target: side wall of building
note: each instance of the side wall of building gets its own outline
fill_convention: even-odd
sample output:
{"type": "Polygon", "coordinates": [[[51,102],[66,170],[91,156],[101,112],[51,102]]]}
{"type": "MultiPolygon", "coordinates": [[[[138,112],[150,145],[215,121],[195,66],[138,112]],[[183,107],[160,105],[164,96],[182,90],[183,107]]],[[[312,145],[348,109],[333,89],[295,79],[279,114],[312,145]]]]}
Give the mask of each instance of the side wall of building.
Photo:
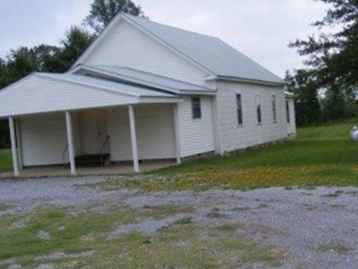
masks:
{"type": "Polygon", "coordinates": [[[220,135],[220,153],[228,152],[246,148],[265,143],[286,138],[288,130],[287,125],[285,94],[283,88],[231,82],[217,82],[218,91],[217,96],[218,126],[220,135]],[[237,94],[241,94],[242,102],[242,108],[243,124],[239,126],[238,122],[237,105],[236,98],[237,94]],[[261,106],[262,122],[260,125],[257,119],[257,96],[259,96],[261,106]],[[276,95],[276,111],[277,119],[275,123],[273,117],[273,110],[272,99],[276,95]]]}
{"type": "Polygon", "coordinates": [[[182,157],[186,157],[199,154],[210,152],[215,150],[214,140],[213,121],[213,116],[212,103],[213,97],[207,96],[200,96],[201,106],[201,113],[202,117],[199,119],[193,119],[192,110],[192,101],[191,97],[185,97],[184,102],[180,103],[178,108],[179,112],[179,127],[180,133],[181,155],[182,157]]]}
{"type": "MultiPolygon", "coordinates": [[[[63,153],[67,144],[65,113],[54,113],[52,114],[23,117],[18,120],[21,127],[21,135],[22,157],[24,166],[52,165],[57,164],[61,164],[65,161],[63,153]]],[[[68,161],[67,155],[65,157],[68,161]]]]}

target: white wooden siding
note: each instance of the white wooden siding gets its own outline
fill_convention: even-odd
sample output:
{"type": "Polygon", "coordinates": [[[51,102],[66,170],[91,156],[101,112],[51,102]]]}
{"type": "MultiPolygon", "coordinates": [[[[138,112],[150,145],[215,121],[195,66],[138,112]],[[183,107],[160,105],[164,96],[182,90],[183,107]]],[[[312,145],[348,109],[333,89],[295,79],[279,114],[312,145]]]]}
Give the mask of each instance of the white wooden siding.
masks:
{"type": "MultiPolygon", "coordinates": [[[[173,119],[173,105],[142,105],[140,106],[135,106],[135,116],[137,132],[139,159],[143,160],[154,159],[167,159],[176,157],[175,150],[175,143],[173,119]]],[[[117,161],[132,160],[131,144],[130,139],[128,107],[124,107],[119,109],[112,109],[107,112],[108,117],[107,121],[109,134],[111,138],[111,157],[112,161],[117,161]]]]}
{"type": "Polygon", "coordinates": [[[166,47],[126,22],[122,21],[104,38],[101,43],[84,62],[85,64],[98,65],[112,65],[129,67],[190,82],[198,84],[203,84],[203,78],[206,74],[201,70],[166,47]]]}
{"type": "Polygon", "coordinates": [[[23,155],[24,166],[50,165],[63,163],[63,152],[67,143],[65,115],[65,113],[57,113],[55,114],[50,114],[38,116],[24,117],[20,118],[22,135],[21,133],[23,155]]]}
{"type": "Polygon", "coordinates": [[[180,103],[178,108],[179,112],[179,126],[180,132],[181,154],[182,157],[185,157],[198,154],[210,152],[215,150],[214,142],[214,138],[212,106],[212,97],[205,96],[201,96],[201,109],[202,119],[193,119],[192,112],[191,97],[184,97],[184,102],[180,103]]]}
{"type": "Polygon", "coordinates": [[[255,85],[239,83],[218,82],[218,92],[217,97],[219,117],[219,125],[221,137],[221,153],[228,152],[253,146],[281,139],[287,137],[287,125],[285,99],[284,89],[266,86],[255,85]],[[243,125],[239,126],[237,121],[236,102],[236,96],[239,92],[242,96],[243,112],[243,125]],[[262,118],[262,125],[257,123],[256,105],[255,101],[256,95],[260,95],[262,118]],[[276,94],[277,122],[274,124],[272,109],[272,95],[276,94]]]}

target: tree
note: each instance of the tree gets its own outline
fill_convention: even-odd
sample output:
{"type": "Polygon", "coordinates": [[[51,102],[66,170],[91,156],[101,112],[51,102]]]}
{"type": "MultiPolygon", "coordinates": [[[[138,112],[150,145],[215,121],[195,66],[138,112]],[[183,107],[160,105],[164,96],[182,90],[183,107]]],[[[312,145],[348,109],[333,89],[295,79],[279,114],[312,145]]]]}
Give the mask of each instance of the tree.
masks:
{"type": "Polygon", "coordinates": [[[286,71],[286,77],[287,87],[289,92],[293,93],[295,98],[296,120],[298,125],[305,125],[312,124],[318,122],[321,118],[321,109],[319,100],[318,95],[318,91],[315,84],[307,71],[300,69],[293,75],[286,71]]]}
{"type": "Polygon", "coordinates": [[[4,82],[5,86],[22,78],[33,72],[38,70],[38,63],[35,54],[33,50],[26,47],[22,47],[16,50],[12,50],[10,54],[7,58],[7,62],[5,70],[3,72],[3,76],[5,76],[4,82]]]}
{"type": "Polygon", "coordinates": [[[323,19],[316,22],[312,25],[318,27],[318,34],[309,36],[307,40],[297,40],[289,45],[297,49],[299,54],[307,57],[306,63],[307,68],[296,71],[293,77],[287,76],[288,81],[293,82],[290,86],[297,96],[297,115],[299,124],[313,123],[311,121],[323,119],[324,121],[333,120],[348,116],[357,115],[358,83],[358,0],[320,0],[330,6],[326,14],[323,19]],[[323,117],[315,119],[315,115],[311,114],[313,111],[317,111],[318,91],[323,91],[321,106],[321,113],[323,117]],[[332,29],[339,29],[333,33],[332,29]]]}
{"type": "Polygon", "coordinates": [[[63,72],[67,71],[84,52],[88,48],[92,42],[94,37],[90,33],[83,29],[77,26],[73,26],[67,33],[65,38],[61,42],[62,47],[47,64],[49,65],[51,62],[51,70],[49,71],[56,72],[63,72]]]}
{"type": "Polygon", "coordinates": [[[322,102],[322,107],[323,117],[325,121],[337,120],[343,118],[347,116],[347,109],[348,107],[346,95],[337,87],[330,87],[325,94],[325,97],[322,102]]]}
{"type": "Polygon", "coordinates": [[[95,0],[91,5],[90,13],[84,21],[95,31],[97,35],[106,27],[119,12],[122,12],[136,16],[145,16],[140,6],[135,4],[130,0],[95,0]]]}
{"type": "Polygon", "coordinates": [[[314,76],[317,87],[340,87],[343,91],[352,87],[356,88],[358,85],[358,0],[320,0],[323,2],[332,5],[323,19],[312,24],[318,27],[320,33],[317,37],[311,36],[306,40],[297,40],[289,46],[297,48],[300,55],[308,56],[310,58],[305,62],[311,68],[309,72],[314,76]],[[326,28],[332,29],[334,27],[341,29],[334,33],[324,33],[326,28]]]}

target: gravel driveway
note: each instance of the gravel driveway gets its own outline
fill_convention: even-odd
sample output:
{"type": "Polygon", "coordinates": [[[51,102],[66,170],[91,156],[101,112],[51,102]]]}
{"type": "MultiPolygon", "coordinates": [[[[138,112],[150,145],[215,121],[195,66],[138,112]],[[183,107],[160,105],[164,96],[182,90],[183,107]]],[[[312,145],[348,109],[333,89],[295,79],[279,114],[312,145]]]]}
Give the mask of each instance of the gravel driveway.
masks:
{"type": "MultiPolygon", "coordinates": [[[[191,206],[195,209],[190,215],[194,222],[204,225],[215,223],[240,223],[241,228],[237,230],[237,234],[245,238],[262,240],[263,244],[278,246],[287,249],[288,255],[280,268],[320,268],[324,269],[333,268],[358,268],[358,188],[350,187],[335,188],[321,187],[312,190],[275,188],[246,191],[226,190],[214,190],[202,192],[183,191],[179,192],[170,192],[144,193],[126,190],[108,191],[86,187],[80,185],[104,181],[102,177],[87,177],[85,178],[62,178],[19,180],[4,180],[0,182],[0,205],[5,205],[9,208],[0,212],[0,216],[30,211],[45,204],[49,204],[57,206],[71,206],[78,209],[95,208],[99,210],[106,210],[106,206],[115,204],[134,209],[165,205],[191,206]]],[[[177,217],[173,216],[161,221],[155,222],[147,220],[120,228],[113,234],[130,229],[138,229],[142,232],[154,232],[171,221],[175,221],[177,217]]],[[[254,266],[250,268],[266,268],[254,266]]]]}

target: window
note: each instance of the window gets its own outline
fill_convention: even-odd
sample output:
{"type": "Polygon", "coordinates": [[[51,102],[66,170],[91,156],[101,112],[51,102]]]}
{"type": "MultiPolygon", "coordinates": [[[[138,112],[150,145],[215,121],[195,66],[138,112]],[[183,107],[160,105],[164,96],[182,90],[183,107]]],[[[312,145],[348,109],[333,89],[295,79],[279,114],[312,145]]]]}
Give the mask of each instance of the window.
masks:
{"type": "Polygon", "coordinates": [[[286,99],[286,109],[287,123],[290,123],[290,110],[289,101],[290,100],[286,99]]]}
{"type": "Polygon", "coordinates": [[[200,119],[202,117],[201,112],[201,104],[200,97],[192,97],[192,115],[193,119],[200,119]]]}
{"type": "Polygon", "coordinates": [[[272,105],[273,121],[275,123],[277,123],[277,117],[276,102],[276,95],[272,95],[272,105]]]}
{"type": "Polygon", "coordinates": [[[237,110],[237,116],[238,124],[241,125],[243,124],[243,120],[242,103],[242,98],[241,94],[237,94],[236,96],[237,110]]]}
{"type": "Polygon", "coordinates": [[[256,98],[256,105],[257,121],[258,125],[261,125],[262,121],[262,117],[261,106],[260,97],[257,93],[256,98]]]}

